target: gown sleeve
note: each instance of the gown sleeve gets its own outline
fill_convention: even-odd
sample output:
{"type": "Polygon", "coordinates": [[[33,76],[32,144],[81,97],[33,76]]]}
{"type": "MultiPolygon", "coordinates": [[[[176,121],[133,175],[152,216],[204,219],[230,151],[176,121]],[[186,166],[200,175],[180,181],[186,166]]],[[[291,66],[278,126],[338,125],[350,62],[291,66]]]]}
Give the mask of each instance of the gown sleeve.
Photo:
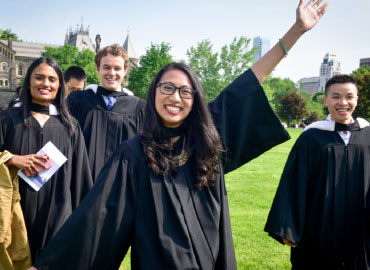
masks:
{"type": "Polygon", "coordinates": [[[73,148],[72,173],[71,188],[72,210],[76,209],[81,201],[87,194],[93,186],[93,181],[89,164],[84,138],[82,132],[78,123],[76,123],[76,129],[72,139],[73,148]]]}
{"type": "Polygon", "coordinates": [[[209,106],[212,115],[216,126],[227,151],[227,157],[224,166],[225,173],[229,172],[237,168],[260,155],[271,148],[289,139],[289,135],[285,130],[276,115],[273,111],[263,90],[257,79],[251,69],[249,69],[241,75],[220,93],[220,94],[209,106]]]}
{"type": "Polygon", "coordinates": [[[68,269],[72,270],[89,269],[118,269],[130,245],[133,233],[133,229],[135,208],[135,192],[133,171],[125,157],[121,146],[103,168],[93,188],[41,254],[33,266],[40,270],[50,269],[57,270],[68,269]]]}
{"type": "Polygon", "coordinates": [[[271,237],[282,243],[282,237],[297,245],[302,240],[305,223],[305,218],[307,211],[307,195],[309,192],[309,179],[315,174],[314,169],[315,168],[314,161],[315,153],[308,137],[308,132],[304,132],[297,140],[289,155],[283,171],[277,191],[272,204],[264,230],[269,233],[271,237]]]}

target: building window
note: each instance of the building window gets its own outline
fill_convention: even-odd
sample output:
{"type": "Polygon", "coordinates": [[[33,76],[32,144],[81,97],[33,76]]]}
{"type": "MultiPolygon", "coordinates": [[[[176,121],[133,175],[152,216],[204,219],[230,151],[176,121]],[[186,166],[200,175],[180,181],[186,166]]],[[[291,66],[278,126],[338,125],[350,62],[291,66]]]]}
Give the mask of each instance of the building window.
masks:
{"type": "Polygon", "coordinates": [[[7,63],[3,62],[2,64],[1,62],[1,69],[2,71],[6,71],[7,69],[7,63]]]}
{"type": "Polygon", "coordinates": [[[5,84],[4,82],[5,87],[8,87],[8,80],[5,80],[5,84]]]}
{"type": "Polygon", "coordinates": [[[23,76],[24,72],[24,68],[23,65],[19,64],[18,66],[17,75],[19,76],[23,76]]]}
{"type": "Polygon", "coordinates": [[[0,87],[3,87],[3,80],[0,80],[0,87]]]}

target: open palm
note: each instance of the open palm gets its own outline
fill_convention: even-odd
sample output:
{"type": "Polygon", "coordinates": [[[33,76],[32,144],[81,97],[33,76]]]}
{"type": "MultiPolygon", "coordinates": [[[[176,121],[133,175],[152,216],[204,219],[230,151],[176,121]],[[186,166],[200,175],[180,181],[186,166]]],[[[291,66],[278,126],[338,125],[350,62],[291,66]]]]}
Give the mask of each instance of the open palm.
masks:
{"type": "Polygon", "coordinates": [[[328,4],[327,2],[320,6],[322,0],[310,0],[304,7],[304,0],[300,0],[300,2],[296,12],[296,17],[297,23],[301,24],[304,30],[307,31],[314,27],[325,13],[327,8],[328,4]]]}

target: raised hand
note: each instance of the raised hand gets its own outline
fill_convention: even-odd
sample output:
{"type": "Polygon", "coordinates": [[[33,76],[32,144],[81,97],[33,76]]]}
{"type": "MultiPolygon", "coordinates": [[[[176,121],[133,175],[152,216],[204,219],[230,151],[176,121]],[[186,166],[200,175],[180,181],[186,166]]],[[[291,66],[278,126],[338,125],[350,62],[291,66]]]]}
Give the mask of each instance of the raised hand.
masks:
{"type": "Polygon", "coordinates": [[[319,21],[324,14],[325,14],[328,4],[326,1],[322,6],[321,4],[322,0],[310,0],[304,7],[304,0],[300,0],[299,6],[298,7],[296,11],[296,23],[300,25],[302,28],[304,32],[309,30],[313,28],[319,21]]]}

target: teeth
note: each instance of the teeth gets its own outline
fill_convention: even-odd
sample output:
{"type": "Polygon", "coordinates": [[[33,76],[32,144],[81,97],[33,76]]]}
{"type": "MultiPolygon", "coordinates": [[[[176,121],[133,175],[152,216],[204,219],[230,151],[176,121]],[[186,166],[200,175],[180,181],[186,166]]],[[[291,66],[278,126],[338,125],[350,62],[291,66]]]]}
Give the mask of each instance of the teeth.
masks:
{"type": "Polygon", "coordinates": [[[181,109],[177,107],[167,106],[166,105],[166,109],[170,111],[179,112],[180,110],[181,109]]]}

